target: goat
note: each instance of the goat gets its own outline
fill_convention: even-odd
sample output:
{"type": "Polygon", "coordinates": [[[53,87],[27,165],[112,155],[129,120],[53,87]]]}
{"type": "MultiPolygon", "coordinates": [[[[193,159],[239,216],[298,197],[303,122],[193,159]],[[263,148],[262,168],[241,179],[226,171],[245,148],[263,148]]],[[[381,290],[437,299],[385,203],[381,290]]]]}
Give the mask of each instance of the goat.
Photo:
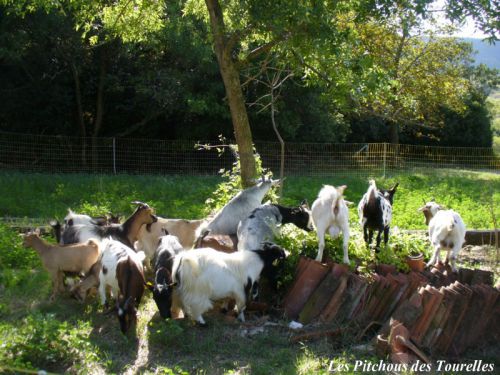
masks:
{"type": "Polygon", "coordinates": [[[363,231],[364,239],[368,247],[369,247],[372,241],[374,230],[378,230],[378,233],[376,241],[376,252],[380,251],[380,246],[382,231],[384,234],[384,244],[387,244],[389,236],[390,225],[392,218],[392,210],[393,198],[399,183],[396,183],[394,187],[388,190],[382,189],[377,189],[377,187],[374,180],[370,180],[368,190],[363,196],[358,205],[358,214],[363,231]]]}
{"type": "Polygon", "coordinates": [[[431,201],[426,204],[418,210],[423,212],[429,229],[429,240],[434,248],[434,252],[427,266],[435,265],[436,261],[440,262],[440,250],[447,249],[446,264],[451,260],[452,271],[456,272],[456,259],[461,248],[465,240],[466,227],[460,215],[456,212],[452,210],[446,210],[441,206],[435,202],[431,201]]]}
{"type": "Polygon", "coordinates": [[[325,245],[325,235],[327,230],[332,238],[337,238],[342,231],[343,237],[343,262],[349,265],[348,248],[348,244],[350,236],[349,225],[348,219],[349,215],[347,204],[343,197],[344,190],[347,189],[345,185],[337,187],[329,185],[324,185],[320,191],[317,198],[313,203],[311,211],[314,224],[317,232],[318,240],[318,253],[315,261],[322,262],[323,258],[323,253],[325,245]]]}
{"type": "Polygon", "coordinates": [[[93,288],[99,288],[99,275],[102,267],[102,263],[99,258],[91,267],[83,279],[82,279],[70,289],[71,295],[80,302],[84,302],[89,292],[93,288]]]}
{"type": "Polygon", "coordinates": [[[175,257],[172,275],[174,292],[178,294],[183,311],[200,324],[205,325],[202,314],[213,307],[213,301],[230,297],[235,299],[239,314],[239,320],[244,321],[244,311],[248,295],[252,292],[261,274],[272,275],[276,273],[276,266],[273,266],[273,261],[285,259],[285,251],[279,246],[266,242],[260,250],[250,251],[240,251],[228,254],[217,251],[209,248],[205,248],[184,252],[175,257]]]}
{"type": "Polygon", "coordinates": [[[279,184],[279,180],[265,179],[264,176],[258,184],[240,192],[227,203],[213,218],[207,225],[203,234],[209,233],[213,235],[218,234],[222,234],[236,236],[239,222],[247,218],[254,209],[260,206],[263,199],[272,186],[279,184]]]}
{"type": "Polygon", "coordinates": [[[104,217],[91,217],[85,214],[78,214],[68,208],[68,213],[64,219],[62,225],[56,220],[51,220],[50,225],[54,231],[54,235],[58,243],[62,245],[65,244],[61,240],[61,232],[63,232],[69,227],[75,225],[97,225],[101,226],[113,224],[119,224],[119,217],[110,213],[110,214],[104,217]]]}
{"type": "Polygon", "coordinates": [[[137,209],[134,212],[123,224],[113,224],[109,226],[100,226],[92,224],[76,225],[69,226],[62,234],[62,242],[66,244],[82,242],[89,238],[94,237],[102,239],[104,238],[111,237],[122,242],[129,247],[133,249],[133,245],[137,240],[141,226],[147,224],[151,224],[157,221],[157,218],[154,214],[154,210],[145,203],[137,202],[132,202],[138,205],[137,209]]]}
{"type": "MultiPolygon", "coordinates": [[[[153,295],[153,297],[162,318],[170,318],[171,316],[172,299],[176,297],[172,295],[172,289],[168,287],[172,282],[172,269],[175,256],[185,250],[184,249],[177,237],[169,234],[166,231],[164,236],[160,237],[158,247],[154,256],[155,262],[154,270],[155,276],[154,284],[148,283],[146,285],[153,295]]],[[[174,306],[179,306],[179,303],[174,303],[174,306]]]]}
{"type": "Polygon", "coordinates": [[[113,296],[116,300],[117,313],[120,324],[120,328],[123,333],[126,333],[132,323],[136,321],[137,308],[140,303],[144,290],[145,281],[142,262],[146,255],[142,252],[136,252],[121,242],[109,238],[102,240],[102,253],[101,262],[102,266],[99,275],[99,292],[101,304],[106,306],[106,289],[110,288],[113,296]]]}
{"type": "Polygon", "coordinates": [[[158,217],[156,222],[142,226],[138,235],[138,240],[135,244],[135,248],[138,250],[144,251],[148,261],[152,259],[158,246],[158,240],[163,234],[163,230],[165,230],[170,234],[176,236],[181,245],[185,249],[192,249],[199,235],[201,228],[207,222],[204,220],[195,220],[173,219],[169,219],[158,217]]]}
{"type": "Polygon", "coordinates": [[[88,273],[91,267],[98,259],[100,252],[99,242],[94,239],[89,239],[86,243],[82,243],[64,246],[50,244],[39,237],[39,231],[26,233],[23,239],[23,246],[27,248],[33,248],[40,256],[44,266],[51,276],[53,289],[51,300],[55,298],[56,294],[64,290],[64,272],[79,273],[88,273]]]}
{"type": "Polygon", "coordinates": [[[263,242],[272,242],[279,233],[278,225],[282,224],[293,223],[298,227],[307,231],[312,230],[312,222],[309,208],[305,200],[297,207],[290,208],[275,204],[265,204],[253,210],[249,216],[239,223],[237,232],[238,240],[238,250],[258,250],[263,242]]]}

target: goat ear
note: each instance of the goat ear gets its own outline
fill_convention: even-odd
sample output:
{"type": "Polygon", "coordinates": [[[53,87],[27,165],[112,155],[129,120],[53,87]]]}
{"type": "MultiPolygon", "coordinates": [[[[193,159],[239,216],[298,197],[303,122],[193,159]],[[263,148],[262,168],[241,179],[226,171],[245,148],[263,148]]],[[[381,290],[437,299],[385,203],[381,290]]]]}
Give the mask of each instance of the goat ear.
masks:
{"type": "Polygon", "coordinates": [[[301,203],[300,204],[301,207],[308,209],[310,209],[310,207],[308,203],[307,199],[303,199],[301,203]]]}
{"type": "Polygon", "coordinates": [[[395,192],[398,186],[399,186],[399,182],[395,184],[393,188],[389,189],[393,192],[395,192]]]}
{"type": "Polygon", "coordinates": [[[337,192],[341,195],[343,195],[344,191],[347,187],[346,185],[341,185],[343,186],[340,186],[336,188],[337,192]]]}
{"type": "Polygon", "coordinates": [[[167,229],[166,228],[162,228],[162,230],[164,233],[164,235],[169,235],[169,233],[167,229]]]}

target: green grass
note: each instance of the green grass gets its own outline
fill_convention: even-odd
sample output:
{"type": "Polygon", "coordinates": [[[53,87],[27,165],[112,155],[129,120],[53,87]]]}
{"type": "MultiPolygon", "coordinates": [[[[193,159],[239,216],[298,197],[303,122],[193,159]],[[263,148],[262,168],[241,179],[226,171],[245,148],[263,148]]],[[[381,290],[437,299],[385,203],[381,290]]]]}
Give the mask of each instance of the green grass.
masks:
{"type": "MultiPolygon", "coordinates": [[[[253,336],[241,335],[246,326],[225,319],[216,313],[206,316],[210,327],[203,329],[194,326],[188,320],[162,322],[148,293],[140,307],[136,335],[122,336],[114,315],[106,315],[95,299],[84,306],[64,295],[49,303],[50,281],[34,251],[22,248],[20,238],[14,230],[0,224],[0,367],[20,369],[42,369],[58,373],[120,373],[127,371],[149,374],[221,374],[225,373],[254,374],[326,374],[331,360],[338,364],[353,365],[355,359],[377,361],[373,354],[353,351],[353,336],[345,335],[333,340],[324,339],[291,345],[289,338],[293,333],[286,327],[287,321],[278,321],[278,326],[266,326],[264,332],[253,336]]],[[[133,211],[132,200],[141,200],[150,203],[162,217],[202,218],[208,213],[204,203],[222,180],[216,177],[154,176],[107,176],[27,174],[2,172],[0,176],[0,204],[4,216],[39,218],[47,223],[50,218],[64,218],[68,206],[78,212],[100,215],[109,211],[127,216],[133,211]]],[[[500,175],[459,171],[444,171],[431,174],[400,174],[376,180],[380,187],[392,186],[396,181],[400,183],[394,202],[395,212],[393,225],[403,229],[425,229],[423,217],[416,209],[422,205],[422,199],[434,198],[439,202],[459,211],[469,228],[492,228],[492,213],[500,218],[500,175]]],[[[337,176],[329,178],[289,177],[285,181],[283,203],[289,205],[296,204],[306,197],[311,204],[323,184],[348,185],[346,197],[357,204],[367,187],[367,177],[337,176]]],[[[292,279],[294,263],[300,251],[315,256],[317,241],[314,234],[286,228],[282,243],[293,253],[283,280],[282,293],[292,279]]],[[[401,260],[408,252],[429,250],[425,238],[412,237],[394,230],[389,249],[381,252],[382,261],[401,265],[401,260]]],[[[372,256],[365,248],[358,228],[355,204],[351,209],[352,238],[349,251],[354,262],[366,267],[372,256]]],[[[341,258],[339,240],[327,240],[327,247],[334,258],[341,258]]],[[[493,353],[480,352],[477,358],[498,361],[493,353]]]]}
{"type": "MultiPolygon", "coordinates": [[[[204,203],[222,180],[217,177],[169,176],[133,176],[129,175],[103,176],[71,174],[57,175],[10,173],[2,172],[0,176],[0,204],[3,216],[38,218],[48,221],[52,218],[62,219],[65,215],[68,207],[78,212],[94,215],[101,215],[111,212],[127,216],[133,211],[132,200],[142,200],[156,208],[158,215],[166,217],[177,217],[189,219],[205,217],[207,211],[204,203]]],[[[402,174],[391,176],[386,179],[377,179],[378,187],[389,187],[398,181],[400,185],[394,199],[394,211],[393,226],[408,229],[425,229],[423,216],[417,212],[423,201],[435,198],[437,202],[460,212],[468,228],[485,229],[493,227],[491,208],[493,206],[496,217],[500,218],[500,174],[478,173],[463,171],[445,171],[432,174],[426,173],[402,174]]],[[[347,185],[346,198],[356,204],[351,207],[351,217],[354,223],[357,217],[356,206],[368,186],[368,178],[347,176],[323,177],[298,177],[290,176],[285,181],[283,203],[295,206],[305,197],[311,204],[323,184],[347,185]]]]}

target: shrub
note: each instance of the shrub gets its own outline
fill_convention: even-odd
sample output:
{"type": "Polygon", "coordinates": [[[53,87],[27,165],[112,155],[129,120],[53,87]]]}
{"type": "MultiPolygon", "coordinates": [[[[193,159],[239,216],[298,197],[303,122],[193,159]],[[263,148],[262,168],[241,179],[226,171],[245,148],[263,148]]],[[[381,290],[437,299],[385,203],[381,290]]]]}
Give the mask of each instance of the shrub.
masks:
{"type": "Polygon", "coordinates": [[[0,269],[8,269],[15,268],[30,269],[40,264],[39,258],[35,251],[31,249],[27,249],[22,246],[22,239],[16,231],[0,223],[0,269]]]}
{"type": "Polygon", "coordinates": [[[70,325],[67,321],[58,321],[54,314],[47,314],[35,313],[22,320],[19,324],[13,325],[6,323],[0,323],[0,338],[2,343],[0,353],[0,367],[28,369],[42,369],[55,371],[72,367],[76,369],[81,369],[99,361],[99,354],[98,349],[89,343],[87,335],[91,328],[88,322],[79,322],[70,325]]]}

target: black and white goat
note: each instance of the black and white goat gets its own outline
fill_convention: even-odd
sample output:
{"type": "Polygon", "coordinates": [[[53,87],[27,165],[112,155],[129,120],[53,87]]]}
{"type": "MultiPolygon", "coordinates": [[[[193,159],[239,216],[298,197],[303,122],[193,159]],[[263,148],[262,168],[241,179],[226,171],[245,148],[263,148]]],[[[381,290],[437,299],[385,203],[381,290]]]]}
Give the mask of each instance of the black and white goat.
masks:
{"type": "Polygon", "coordinates": [[[373,231],[376,230],[378,231],[376,242],[376,251],[380,250],[381,235],[384,234],[384,243],[387,244],[389,236],[390,225],[392,218],[392,208],[394,195],[399,184],[397,182],[394,187],[388,190],[382,189],[377,189],[377,187],[374,180],[370,180],[368,190],[363,196],[358,205],[358,212],[360,221],[363,231],[364,239],[367,245],[370,246],[373,236],[373,231]]]}
{"type": "MultiPolygon", "coordinates": [[[[148,283],[147,284],[148,289],[152,292],[154,300],[158,308],[161,318],[170,318],[171,316],[172,299],[175,298],[170,287],[172,283],[172,269],[175,256],[185,250],[176,236],[170,235],[165,230],[165,235],[160,237],[158,246],[154,258],[154,271],[155,275],[154,284],[148,283]]],[[[179,303],[174,303],[174,306],[179,306],[179,303]]],[[[179,311],[175,311],[176,315],[179,311]]]]}
{"type": "Polygon", "coordinates": [[[244,311],[247,299],[254,289],[254,283],[258,281],[261,275],[271,276],[277,272],[277,266],[272,264],[277,260],[283,260],[286,252],[280,247],[271,243],[265,243],[260,250],[250,251],[240,251],[228,254],[208,248],[204,248],[183,252],[174,258],[173,277],[175,291],[178,295],[183,311],[201,325],[206,325],[202,315],[213,307],[213,301],[219,300],[230,297],[235,299],[239,320],[244,321],[244,311]]]}
{"type": "Polygon", "coordinates": [[[144,225],[151,224],[157,221],[157,217],[154,215],[154,211],[150,206],[145,203],[139,202],[132,202],[138,206],[133,214],[122,224],[114,224],[107,226],[102,226],[94,224],[83,224],[68,226],[62,234],[61,240],[63,244],[67,244],[83,242],[91,238],[96,238],[101,239],[111,237],[122,242],[129,247],[133,249],[133,245],[138,238],[140,228],[144,225]]]}
{"type": "Polygon", "coordinates": [[[314,224],[316,228],[318,239],[318,252],[316,260],[321,262],[323,258],[323,253],[325,245],[325,235],[327,231],[332,238],[337,238],[342,232],[343,236],[343,262],[349,265],[348,248],[348,244],[350,235],[348,218],[349,212],[346,201],[343,198],[343,193],[346,187],[345,185],[339,187],[335,187],[330,185],[325,185],[320,191],[317,198],[313,203],[311,211],[314,224]]]}
{"type": "Polygon", "coordinates": [[[279,180],[266,179],[263,177],[257,184],[240,192],[227,203],[209,222],[203,231],[203,234],[209,233],[213,235],[219,234],[224,235],[236,236],[239,222],[247,218],[253,210],[260,206],[264,197],[273,186],[279,184],[279,180]]]}
{"type": "Polygon", "coordinates": [[[137,315],[137,308],[143,295],[145,282],[142,262],[145,257],[144,252],[136,252],[121,242],[109,238],[102,241],[101,246],[102,246],[101,269],[99,275],[99,292],[101,304],[106,305],[106,289],[110,288],[113,296],[116,300],[117,314],[120,324],[120,328],[123,333],[126,333],[132,323],[136,321],[137,315]]]}
{"type": "Polygon", "coordinates": [[[239,224],[237,233],[238,239],[238,251],[260,249],[263,242],[273,242],[274,238],[279,235],[279,225],[284,224],[291,223],[304,230],[309,231],[313,229],[311,219],[310,210],[305,200],[297,207],[286,207],[276,204],[265,204],[253,210],[250,215],[239,224]]]}
{"type": "Polygon", "coordinates": [[[458,254],[462,247],[465,240],[466,227],[460,215],[456,212],[452,210],[445,210],[440,205],[432,201],[427,203],[418,210],[424,214],[429,230],[429,240],[434,248],[434,252],[427,266],[431,266],[440,261],[440,250],[447,249],[446,264],[451,260],[452,271],[456,272],[456,261],[458,254]]]}

